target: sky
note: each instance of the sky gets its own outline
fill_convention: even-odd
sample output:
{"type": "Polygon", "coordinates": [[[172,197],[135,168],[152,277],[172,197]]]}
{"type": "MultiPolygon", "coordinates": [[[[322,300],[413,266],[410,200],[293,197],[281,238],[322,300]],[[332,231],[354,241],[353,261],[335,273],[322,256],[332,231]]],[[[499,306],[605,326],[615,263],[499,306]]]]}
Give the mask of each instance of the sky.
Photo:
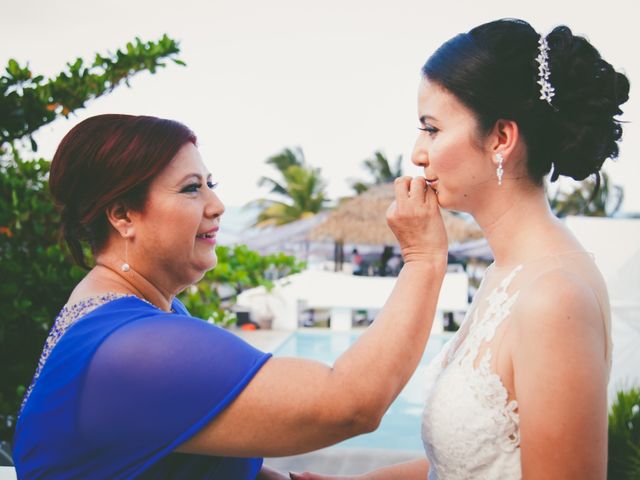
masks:
{"type": "Polygon", "coordinates": [[[301,147],[310,166],[320,167],[331,199],[352,194],[348,180],[367,177],[361,162],[379,149],[393,159],[402,154],[406,174],[421,175],[421,170],[410,163],[410,155],[417,132],[416,98],[421,66],[439,45],[458,33],[496,18],[515,17],[529,21],[538,32],[548,33],[555,25],[566,24],[577,34],[585,35],[615,68],[627,74],[631,82],[631,100],[623,106],[624,133],[619,161],[604,164],[614,183],[625,187],[624,212],[640,212],[640,92],[635,94],[635,80],[640,78],[640,57],[637,53],[640,3],[635,0],[620,0],[613,6],[590,0],[518,2],[513,0],[455,1],[398,0],[384,2],[373,0],[227,0],[166,2],[161,0],[111,1],[74,0],[14,2],[2,0],[0,27],[0,66],[10,58],[29,64],[34,74],[54,75],[77,56],[90,61],[96,53],[116,50],[137,36],[146,41],[159,39],[164,33],[179,41],[186,68],[172,64],[153,75],[143,72],[132,79],[130,88],[123,86],[72,115],[44,127],[36,134],[40,156],[51,158],[60,140],[77,122],[100,113],[150,114],[182,121],[197,133],[201,152],[215,180],[220,182],[218,193],[228,206],[240,206],[267,193],[256,185],[260,176],[278,176],[264,161],[286,147],[301,147]]]}

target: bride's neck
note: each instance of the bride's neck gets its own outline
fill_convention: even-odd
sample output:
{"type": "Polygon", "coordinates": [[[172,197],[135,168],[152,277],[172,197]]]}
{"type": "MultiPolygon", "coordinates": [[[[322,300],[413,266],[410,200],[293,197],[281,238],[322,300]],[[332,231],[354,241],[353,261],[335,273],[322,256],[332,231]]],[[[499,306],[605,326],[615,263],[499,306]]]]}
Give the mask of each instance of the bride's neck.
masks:
{"type": "Polygon", "coordinates": [[[491,248],[497,266],[518,264],[548,254],[557,249],[569,248],[570,241],[566,236],[561,222],[555,217],[550,208],[543,188],[536,186],[524,186],[521,188],[507,189],[497,192],[493,202],[484,205],[482,209],[471,213],[482,230],[491,248]]]}

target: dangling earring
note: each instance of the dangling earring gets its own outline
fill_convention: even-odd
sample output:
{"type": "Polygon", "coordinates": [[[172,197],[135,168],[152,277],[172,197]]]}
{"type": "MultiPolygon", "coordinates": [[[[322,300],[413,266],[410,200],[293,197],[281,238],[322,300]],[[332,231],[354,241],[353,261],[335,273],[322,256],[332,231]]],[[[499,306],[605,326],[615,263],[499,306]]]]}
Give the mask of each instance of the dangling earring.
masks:
{"type": "Polygon", "coordinates": [[[501,186],[502,184],[502,179],[504,171],[503,168],[504,156],[500,153],[496,153],[495,157],[498,162],[498,166],[496,170],[496,174],[498,179],[498,185],[501,186]]]}
{"type": "Polygon", "coordinates": [[[125,238],[125,260],[123,264],[121,265],[121,269],[123,272],[127,272],[130,270],[130,266],[128,263],[128,240],[126,236],[125,238]]]}

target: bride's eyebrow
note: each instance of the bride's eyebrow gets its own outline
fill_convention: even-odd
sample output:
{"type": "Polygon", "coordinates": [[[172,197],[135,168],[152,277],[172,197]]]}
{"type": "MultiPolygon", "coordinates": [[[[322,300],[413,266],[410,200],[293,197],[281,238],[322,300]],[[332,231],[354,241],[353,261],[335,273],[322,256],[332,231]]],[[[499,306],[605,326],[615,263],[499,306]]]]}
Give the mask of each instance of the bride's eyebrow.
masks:
{"type": "Polygon", "coordinates": [[[420,123],[423,125],[427,123],[427,121],[436,121],[438,120],[434,117],[430,115],[421,115],[419,119],[420,123]]]}

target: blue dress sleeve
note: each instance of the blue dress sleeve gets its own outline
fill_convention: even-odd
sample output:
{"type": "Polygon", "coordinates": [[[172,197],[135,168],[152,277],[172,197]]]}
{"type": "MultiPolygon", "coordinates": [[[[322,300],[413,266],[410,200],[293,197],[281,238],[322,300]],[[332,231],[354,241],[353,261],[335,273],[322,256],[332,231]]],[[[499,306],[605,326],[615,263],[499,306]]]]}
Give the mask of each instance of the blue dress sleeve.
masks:
{"type": "MultiPolygon", "coordinates": [[[[88,367],[79,403],[77,424],[80,432],[85,432],[96,453],[108,449],[110,456],[135,455],[140,461],[132,458],[128,465],[137,464],[139,472],[149,469],[205,426],[236,398],[270,356],[256,349],[227,331],[184,314],[163,314],[138,319],[123,325],[109,335],[96,350],[88,367]]],[[[222,474],[211,478],[228,478],[222,474]]]]}

